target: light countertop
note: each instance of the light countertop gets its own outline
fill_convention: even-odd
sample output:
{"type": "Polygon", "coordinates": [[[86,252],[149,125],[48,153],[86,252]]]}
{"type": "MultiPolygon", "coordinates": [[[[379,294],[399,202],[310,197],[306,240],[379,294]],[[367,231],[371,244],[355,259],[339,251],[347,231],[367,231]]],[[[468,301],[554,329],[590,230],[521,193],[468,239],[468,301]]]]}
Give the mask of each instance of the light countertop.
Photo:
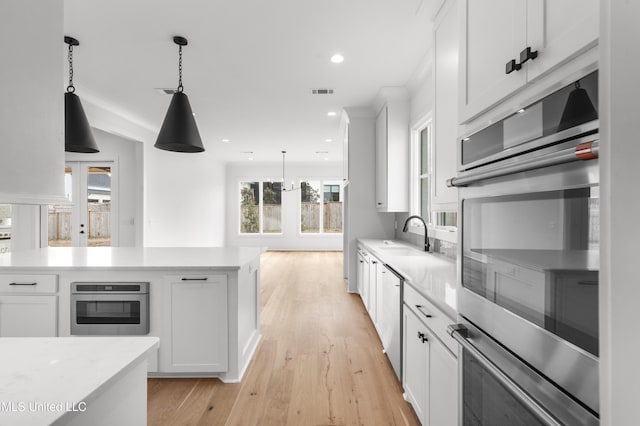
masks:
{"type": "Polygon", "coordinates": [[[257,247],[198,247],[180,248],[138,247],[90,247],[86,248],[72,247],[56,247],[12,252],[0,255],[0,269],[5,268],[56,269],[60,270],[71,269],[96,269],[107,268],[128,270],[133,269],[202,268],[223,268],[238,269],[258,256],[264,249],[257,247]]]}
{"type": "Polygon", "coordinates": [[[456,321],[457,313],[456,284],[456,263],[451,259],[439,254],[423,252],[411,245],[396,240],[389,242],[385,240],[369,239],[358,239],[359,243],[368,249],[382,263],[387,264],[404,277],[405,281],[449,316],[452,321],[456,321]]]}
{"type": "Polygon", "coordinates": [[[53,338],[0,338],[0,401],[4,404],[0,412],[0,424],[23,425],[50,424],[60,419],[68,413],[80,408],[99,395],[101,387],[115,377],[125,372],[129,366],[141,361],[151,351],[158,347],[159,338],[154,337],[55,337],[53,338]]]}

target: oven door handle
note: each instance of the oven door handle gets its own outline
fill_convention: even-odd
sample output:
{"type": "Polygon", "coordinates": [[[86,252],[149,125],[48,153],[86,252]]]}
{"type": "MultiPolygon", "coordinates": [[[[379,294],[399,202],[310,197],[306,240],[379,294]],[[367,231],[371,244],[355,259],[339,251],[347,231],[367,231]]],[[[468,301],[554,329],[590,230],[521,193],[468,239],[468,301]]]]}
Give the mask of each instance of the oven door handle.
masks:
{"type": "Polygon", "coordinates": [[[467,351],[504,386],[519,400],[542,420],[551,426],[562,426],[562,424],[545,409],[539,403],[523,390],[508,376],[503,372],[468,340],[468,330],[463,324],[454,324],[448,326],[447,331],[460,345],[463,349],[467,351]]]}

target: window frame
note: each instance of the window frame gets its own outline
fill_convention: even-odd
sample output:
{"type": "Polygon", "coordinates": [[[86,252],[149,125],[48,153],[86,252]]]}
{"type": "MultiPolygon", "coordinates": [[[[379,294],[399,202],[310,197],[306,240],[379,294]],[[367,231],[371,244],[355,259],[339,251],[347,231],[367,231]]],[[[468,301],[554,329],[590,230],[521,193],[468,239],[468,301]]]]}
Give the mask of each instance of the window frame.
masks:
{"type": "Polygon", "coordinates": [[[283,210],[282,206],[284,205],[282,197],[280,202],[281,210],[281,228],[280,232],[264,232],[264,183],[274,183],[281,182],[281,179],[257,178],[240,178],[237,182],[237,200],[238,214],[237,212],[238,223],[237,232],[239,237],[248,237],[257,236],[261,237],[270,236],[282,236],[284,231],[283,210]],[[253,233],[242,232],[242,183],[258,183],[258,203],[259,221],[258,226],[259,232],[253,233]]]}
{"type": "MultiPolygon", "coordinates": [[[[432,114],[428,113],[418,120],[411,126],[410,165],[410,214],[421,216],[427,224],[428,229],[435,228],[432,219],[432,204],[431,199],[433,192],[433,156],[434,152],[433,145],[433,126],[434,124],[432,114]],[[427,172],[422,174],[421,162],[422,154],[422,132],[426,129],[428,130],[427,151],[427,172]],[[422,205],[421,188],[422,179],[428,179],[428,189],[427,212],[425,216],[421,214],[422,205]]],[[[418,221],[412,221],[407,228],[410,233],[423,234],[423,225],[418,221]]]]}
{"type": "Polygon", "coordinates": [[[338,236],[343,235],[344,231],[344,187],[340,178],[326,178],[311,177],[307,178],[298,178],[298,188],[302,188],[302,182],[319,182],[319,200],[318,204],[320,204],[319,227],[319,232],[302,232],[302,203],[301,196],[297,196],[297,210],[298,222],[297,229],[298,235],[303,237],[328,236],[338,236]],[[339,188],[339,195],[342,205],[342,228],[341,232],[325,232],[324,227],[324,186],[329,181],[328,185],[337,185],[339,188]]]}

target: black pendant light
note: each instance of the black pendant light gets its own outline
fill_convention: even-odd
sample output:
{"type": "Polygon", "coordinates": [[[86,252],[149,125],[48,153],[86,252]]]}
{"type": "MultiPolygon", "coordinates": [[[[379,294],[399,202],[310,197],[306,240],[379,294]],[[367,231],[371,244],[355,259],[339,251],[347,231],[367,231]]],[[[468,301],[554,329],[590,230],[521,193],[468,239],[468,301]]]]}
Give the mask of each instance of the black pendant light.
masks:
{"type": "Polygon", "coordinates": [[[183,92],[182,75],[182,47],[187,45],[187,39],[179,36],[175,36],[172,41],[179,46],[179,81],[177,89],[173,95],[156,142],[154,146],[160,149],[177,152],[202,152],[205,150],[193,115],[187,95],[183,92]]]}
{"type": "Polygon", "coordinates": [[[90,153],[97,153],[99,150],[94,138],[79,97],[75,93],[75,88],[73,84],[73,47],[79,45],[79,40],[65,35],[64,41],[68,46],[69,78],[69,84],[64,95],[65,103],[65,152],[90,153]]]}
{"type": "Polygon", "coordinates": [[[560,131],[594,120],[598,118],[598,114],[586,90],[580,87],[579,81],[575,81],[575,87],[569,95],[562,114],[558,129],[560,131]]]}

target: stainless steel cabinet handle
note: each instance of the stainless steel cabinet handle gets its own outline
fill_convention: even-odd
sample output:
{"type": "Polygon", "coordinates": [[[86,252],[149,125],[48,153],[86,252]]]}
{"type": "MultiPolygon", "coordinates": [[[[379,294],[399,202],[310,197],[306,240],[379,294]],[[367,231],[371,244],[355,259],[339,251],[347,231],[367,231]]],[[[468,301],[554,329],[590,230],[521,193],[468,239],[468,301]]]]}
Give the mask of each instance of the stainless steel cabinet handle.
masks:
{"type": "Polygon", "coordinates": [[[433,318],[433,315],[428,313],[424,310],[424,306],[420,305],[415,305],[416,309],[418,309],[425,317],[429,318],[433,318]]]}
{"type": "Polygon", "coordinates": [[[208,279],[207,277],[197,278],[184,278],[184,277],[180,280],[185,281],[207,281],[208,279]]]}
{"type": "Polygon", "coordinates": [[[535,400],[532,398],[523,390],[508,376],[504,373],[468,340],[468,329],[461,324],[453,324],[448,326],[447,331],[460,345],[463,349],[467,351],[487,370],[520,401],[549,425],[556,426],[563,426],[556,419],[535,400]]]}
{"type": "Polygon", "coordinates": [[[11,286],[33,286],[37,285],[37,282],[29,283],[21,283],[13,282],[8,284],[11,286]]]}

